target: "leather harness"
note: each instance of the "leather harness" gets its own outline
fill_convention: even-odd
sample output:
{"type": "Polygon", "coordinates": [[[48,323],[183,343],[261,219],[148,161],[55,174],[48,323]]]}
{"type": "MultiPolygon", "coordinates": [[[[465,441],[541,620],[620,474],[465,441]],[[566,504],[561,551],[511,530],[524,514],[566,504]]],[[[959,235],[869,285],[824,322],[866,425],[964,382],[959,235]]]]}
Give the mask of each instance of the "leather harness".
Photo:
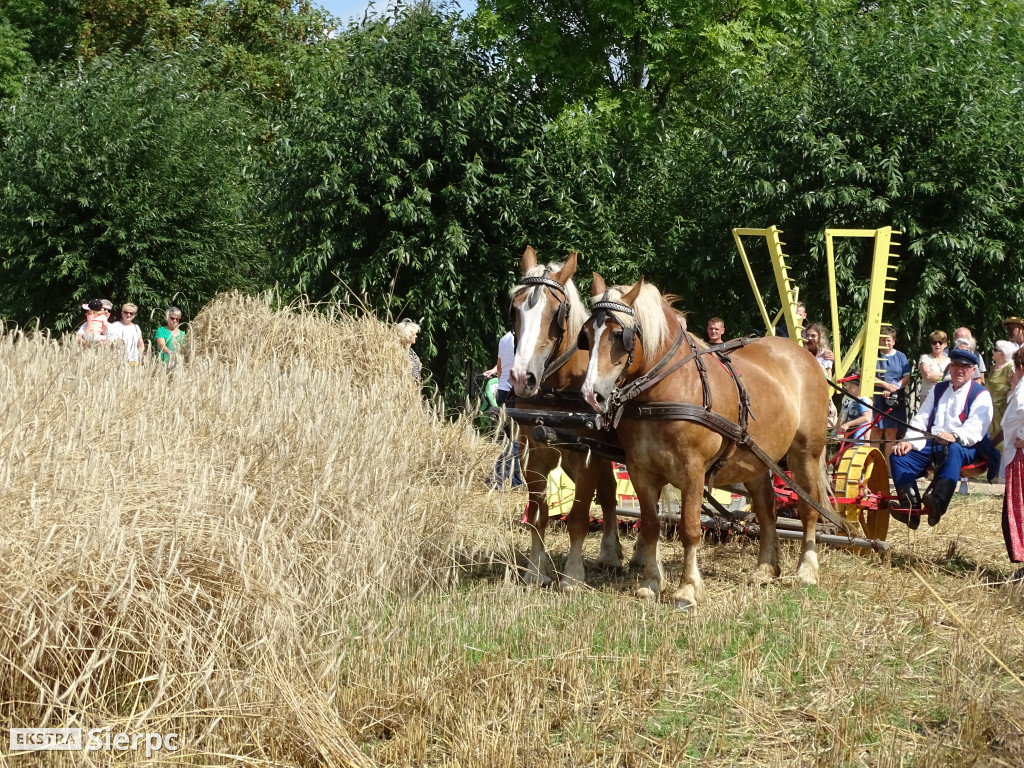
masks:
{"type": "MultiPolygon", "coordinates": [[[[734,369],[728,352],[745,346],[758,337],[750,336],[732,340],[707,347],[697,347],[689,333],[680,327],[676,339],[659,361],[647,372],[623,387],[616,387],[609,401],[609,426],[614,429],[623,416],[640,419],[679,420],[699,424],[723,436],[727,441],[705,476],[705,486],[713,487],[714,476],[740,446],[748,449],[760,459],[772,473],[801,499],[812,506],[823,517],[849,534],[851,529],[845,519],[828,510],[791,479],[784,470],[751,439],[748,429],[748,419],[751,415],[749,394],[734,369]],[[701,380],[704,405],[670,402],[633,403],[629,401],[651,388],[693,359],[701,380]],[[739,402],[738,423],[712,411],[713,400],[703,355],[713,354],[726,368],[736,385],[739,402]],[[671,365],[667,365],[681,347],[684,338],[691,352],[671,365]]],[[[632,309],[616,302],[613,306],[602,307],[603,302],[596,302],[593,310],[617,311],[633,316],[632,309]]]]}

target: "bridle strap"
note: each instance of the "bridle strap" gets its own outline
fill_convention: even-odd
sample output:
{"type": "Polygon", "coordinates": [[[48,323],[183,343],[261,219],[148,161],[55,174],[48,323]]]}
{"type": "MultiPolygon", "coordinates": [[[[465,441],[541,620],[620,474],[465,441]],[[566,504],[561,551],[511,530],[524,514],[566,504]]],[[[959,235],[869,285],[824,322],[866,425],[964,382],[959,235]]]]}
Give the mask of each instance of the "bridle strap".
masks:
{"type": "MultiPolygon", "coordinates": [[[[541,376],[541,383],[548,378],[566,364],[578,350],[577,342],[574,340],[571,347],[553,360],[551,359],[560,345],[564,337],[565,329],[560,322],[557,339],[548,358],[545,362],[545,367],[541,376]]],[[[543,286],[554,292],[560,293],[559,304],[559,310],[564,305],[571,307],[566,289],[564,285],[544,274],[540,276],[528,276],[522,278],[521,284],[527,286],[543,286]]],[[[566,324],[570,312],[566,311],[566,324]]]]}
{"type": "Polygon", "coordinates": [[[542,382],[560,369],[579,351],[577,342],[574,341],[571,346],[555,359],[546,364],[545,368],[542,374],[542,382]]]}
{"type": "Polygon", "coordinates": [[[568,303],[567,293],[564,285],[546,275],[521,278],[522,285],[543,285],[561,294],[562,296],[561,303],[568,303]]]}
{"type": "Polygon", "coordinates": [[[591,308],[592,314],[600,310],[619,312],[631,317],[636,317],[633,308],[625,304],[612,301],[603,300],[594,303],[591,308]]]}

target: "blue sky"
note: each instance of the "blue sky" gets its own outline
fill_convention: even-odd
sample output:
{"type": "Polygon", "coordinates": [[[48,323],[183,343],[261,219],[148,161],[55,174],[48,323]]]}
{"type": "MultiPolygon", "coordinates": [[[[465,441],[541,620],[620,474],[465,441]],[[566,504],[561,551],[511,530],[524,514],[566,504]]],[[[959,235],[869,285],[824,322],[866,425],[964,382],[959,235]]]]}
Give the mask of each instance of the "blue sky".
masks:
{"type": "Polygon", "coordinates": [[[368,0],[319,0],[318,4],[333,15],[338,17],[346,21],[351,18],[357,16],[361,18],[369,3],[368,0]]]}
{"type": "MultiPolygon", "coordinates": [[[[360,21],[366,9],[370,4],[370,0],[313,0],[333,15],[345,21],[354,17],[360,21]]],[[[464,9],[474,8],[476,4],[475,0],[457,0],[458,4],[464,9]]],[[[390,0],[376,0],[374,6],[377,11],[385,10],[390,0]]]]}

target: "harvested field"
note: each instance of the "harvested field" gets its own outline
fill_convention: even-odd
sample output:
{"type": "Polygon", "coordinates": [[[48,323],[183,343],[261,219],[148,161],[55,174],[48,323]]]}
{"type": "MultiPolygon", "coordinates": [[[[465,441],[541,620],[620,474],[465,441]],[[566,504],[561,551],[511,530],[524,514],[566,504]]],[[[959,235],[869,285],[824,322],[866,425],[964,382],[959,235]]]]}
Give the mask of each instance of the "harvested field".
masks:
{"type": "MultiPolygon", "coordinates": [[[[328,317],[299,307],[274,313],[261,301],[230,294],[217,299],[192,323],[193,359],[171,372],[155,364],[129,369],[112,357],[8,330],[0,339],[0,722],[7,727],[70,727],[178,734],[178,750],[146,756],[141,750],[11,754],[1,733],[0,765],[465,766],[1007,766],[1024,765],[1024,684],[1008,670],[1024,671],[1024,588],[1003,583],[1010,572],[999,531],[999,495],[958,496],[939,528],[912,533],[893,524],[890,560],[823,548],[820,587],[800,590],[785,578],[763,589],[745,586],[756,557],[753,541],[707,544],[699,555],[709,597],[689,614],[632,597],[638,574],[591,572],[592,589],[570,595],[520,586],[514,565],[529,545],[526,533],[512,524],[526,500],[521,491],[490,492],[485,481],[499,450],[465,422],[446,419],[408,383],[408,363],[388,327],[372,318],[328,317]]],[[[555,564],[562,562],[568,544],[557,529],[549,539],[555,564]]],[[[668,543],[662,558],[673,575],[682,550],[668,543]]],[[[786,575],[795,567],[796,548],[783,544],[786,575]]]]}

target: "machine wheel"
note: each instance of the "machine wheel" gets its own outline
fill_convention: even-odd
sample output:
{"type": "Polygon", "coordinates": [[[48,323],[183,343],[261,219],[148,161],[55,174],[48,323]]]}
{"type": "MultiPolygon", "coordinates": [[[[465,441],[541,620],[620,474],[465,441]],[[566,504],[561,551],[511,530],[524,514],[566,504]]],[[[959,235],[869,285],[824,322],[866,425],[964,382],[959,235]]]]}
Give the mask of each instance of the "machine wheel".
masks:
{"type": "MultiPolygon", "coordinates": [[[[865,492],[883,496],[889,495],[889,469],[883,453],[876,448],[860,444],[849,449],[841,457],[836,473],[834,498],[859,500],[865,492]]],[[[850,522],[858,522],[866,538],[885,541],[887,535],[890,516],[887,502],[883,502],[878,510],[864,508],[855,500],[853,503],[836,503],[837,508],[850,522]]]]}

